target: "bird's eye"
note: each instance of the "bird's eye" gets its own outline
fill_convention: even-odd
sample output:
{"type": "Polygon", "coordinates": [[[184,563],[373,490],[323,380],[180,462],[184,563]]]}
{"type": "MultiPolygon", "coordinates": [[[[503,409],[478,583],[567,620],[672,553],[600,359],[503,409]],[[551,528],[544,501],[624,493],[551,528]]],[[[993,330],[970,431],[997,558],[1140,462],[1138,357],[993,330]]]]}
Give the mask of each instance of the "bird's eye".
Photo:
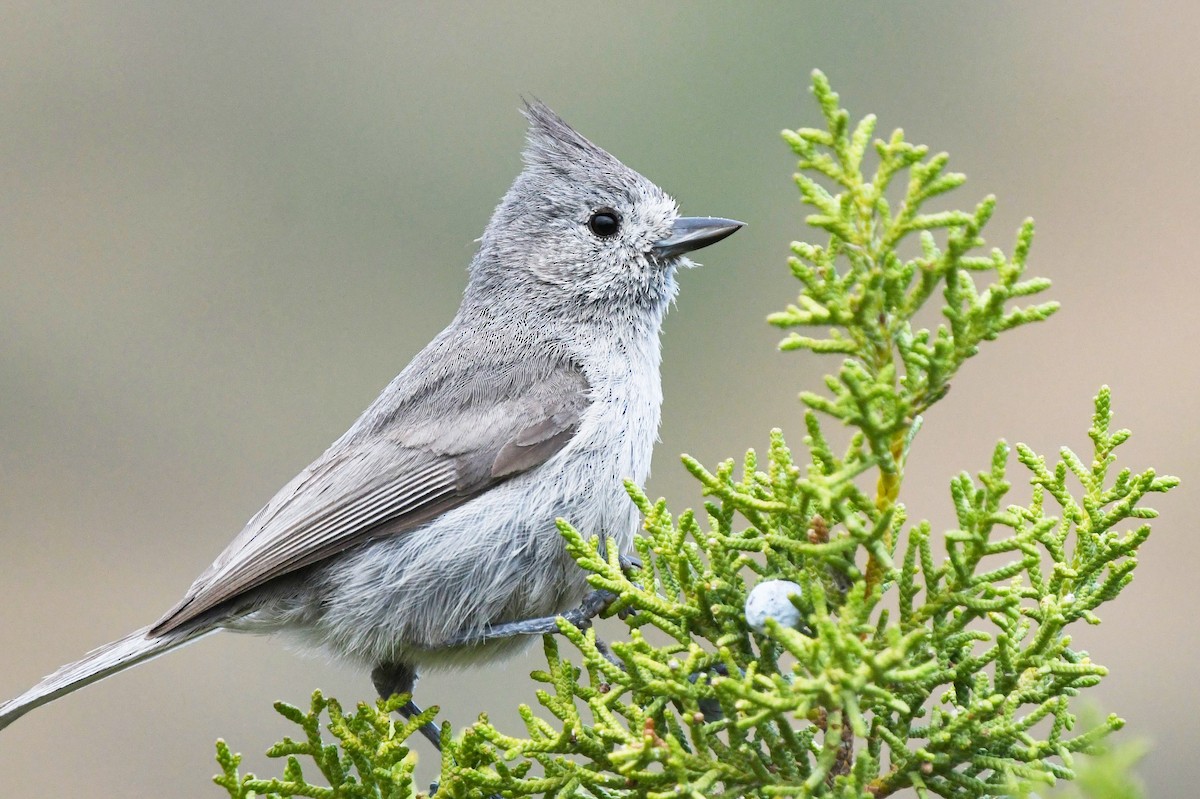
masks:
{"type": "Polygon", "coordinates": [[[594,212],[588,220],[588,227],[595,236],[602,238],[607,238],[616,235],[620,228],[620,218],[616,211],[608,208],[603,208],[594,212]]]}

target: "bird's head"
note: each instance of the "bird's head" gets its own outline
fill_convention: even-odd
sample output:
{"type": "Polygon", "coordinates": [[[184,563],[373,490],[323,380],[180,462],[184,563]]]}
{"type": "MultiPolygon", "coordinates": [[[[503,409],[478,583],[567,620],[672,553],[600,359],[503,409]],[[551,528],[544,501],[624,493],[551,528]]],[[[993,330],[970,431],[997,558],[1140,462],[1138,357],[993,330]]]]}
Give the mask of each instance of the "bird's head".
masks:
{"type": "Polygon", "coordinates": [[[691,264],[685,254],[725,238],[743,225],[728,219],[680,217],[677,202],[659,187],[575,131],[545,105],[536,101],[527,103],[524,112],[530,123],[523,170],[497,208],[481,241],[480,252],[472,266],[471,283],[492,294],[529,296],[560,311],[599,314],[624,308],[665,308],[674,295],[676,267],[691,264]]]}

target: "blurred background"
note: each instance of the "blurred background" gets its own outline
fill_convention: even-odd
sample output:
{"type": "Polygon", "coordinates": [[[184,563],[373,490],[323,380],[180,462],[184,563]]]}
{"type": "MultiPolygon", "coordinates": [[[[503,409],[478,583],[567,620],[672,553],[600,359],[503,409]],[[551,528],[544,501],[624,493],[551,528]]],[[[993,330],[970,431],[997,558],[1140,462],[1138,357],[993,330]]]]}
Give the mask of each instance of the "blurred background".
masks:
{"type": "MultiPolygon", "coordinates": [[[[854,115],[878,113],[880,134],[902,125],[911,140],[947,150],[970,181],[950,201],[964,208],[991,191],[1001,198],[988,241],[1007,249],[1023,216],[1038,220],[1030,272],[1051,277],[1063,310],[1051,322],[1008,334],[969,363],[919,435],[902,500],[941,529],[951,523],[948,481],[957,471],[985,469],[996,438],[1023,441],[1050,455],[1064,443],[1086,452],[1092,395],[1103,382],[1113,386],[1118,425],[1133,428],[1124,463],[1182,476],[1184,487],[1150,503],[1162,511],[1131,588],[1074,642],[1112,670],[1094,697],[1155,745],[1141,767],[1152,797],[1190,796],[1197,781],[1197,550],[1193,522],[1200,514],[1197,275],[1199,71],[1196,4],[785,4],[393,5],[194,3],[50,4],[0,2],[0,697],[14,696],[53,668],[158,617],[276,489],[326,447],[455,312],[477,236],[520,166],[522,94],[541,97],[583,133],[675,194],[686,214],[735,216],[749,227],[699,258],[706,266],[686,274],[665,331],[663,433],[649,490],[680,510],[701,500],[677,459],[683,450],[710,464],[764,444],[771,426],[801,437],[798,390],[816,387],[833,360],[778,352],[764,316],[791,301],[799,288],[785,267],[789,241],[809,235],[791,178],[794,160],[777,131],[820,122],[807,88],[812,67],[824,69],[854,115]]],[[[296,655],[272,640],[220,635],[40,709],[0,736],[0,782],[5,796],[215,797],[213,740],[224,735],[251,770],[279,772],[260,753],[292,728],[269,708],[277,698],[303,705],[317,686],[349,703],[372,696],[367,675],[296,655]]],[[[483,711],[517,731],[516,703],[534,701],[530,657],[485,670],[425,676],[417,696],[459,726],[483,711]]],[[[428,779],[434,754],[418,741],[428,779]]]]}

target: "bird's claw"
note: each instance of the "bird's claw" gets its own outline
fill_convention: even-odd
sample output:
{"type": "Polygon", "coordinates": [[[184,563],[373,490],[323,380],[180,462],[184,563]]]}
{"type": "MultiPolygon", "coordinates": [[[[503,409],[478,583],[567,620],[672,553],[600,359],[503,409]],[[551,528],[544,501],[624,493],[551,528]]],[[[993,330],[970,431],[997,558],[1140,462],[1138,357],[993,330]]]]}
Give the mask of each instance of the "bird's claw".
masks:
{"type": "MultiPolygon", "coordinates": [[[[449,640],[444,645],[448,647],[481,645],[493,641],[524,635],[540,635],[558,633],[558,615],[537,618],[493,625],[478,631],[473,631],[449,640]]],[[[616,594],[602,589],[595,589],[589,593],[578,607],[559,615],[578,629],[585,630],[590,626],[594,618],[601,613],[616,599],[616,594]]]]}

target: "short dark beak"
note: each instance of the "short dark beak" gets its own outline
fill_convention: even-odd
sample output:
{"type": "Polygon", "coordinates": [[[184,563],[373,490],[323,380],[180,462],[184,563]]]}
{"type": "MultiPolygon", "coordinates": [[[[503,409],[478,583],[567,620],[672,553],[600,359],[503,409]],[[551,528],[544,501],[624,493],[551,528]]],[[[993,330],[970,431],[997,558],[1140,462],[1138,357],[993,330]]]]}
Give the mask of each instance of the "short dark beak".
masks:
{"type": "Polygon", "coordinates": [[[681,217],[674,222],[670,236],[652,245],[651,252],[661,258],[675,257],[713,244],[731,235],[745,225],[741,222],[723,218],[697,217],[681,217]]]}

